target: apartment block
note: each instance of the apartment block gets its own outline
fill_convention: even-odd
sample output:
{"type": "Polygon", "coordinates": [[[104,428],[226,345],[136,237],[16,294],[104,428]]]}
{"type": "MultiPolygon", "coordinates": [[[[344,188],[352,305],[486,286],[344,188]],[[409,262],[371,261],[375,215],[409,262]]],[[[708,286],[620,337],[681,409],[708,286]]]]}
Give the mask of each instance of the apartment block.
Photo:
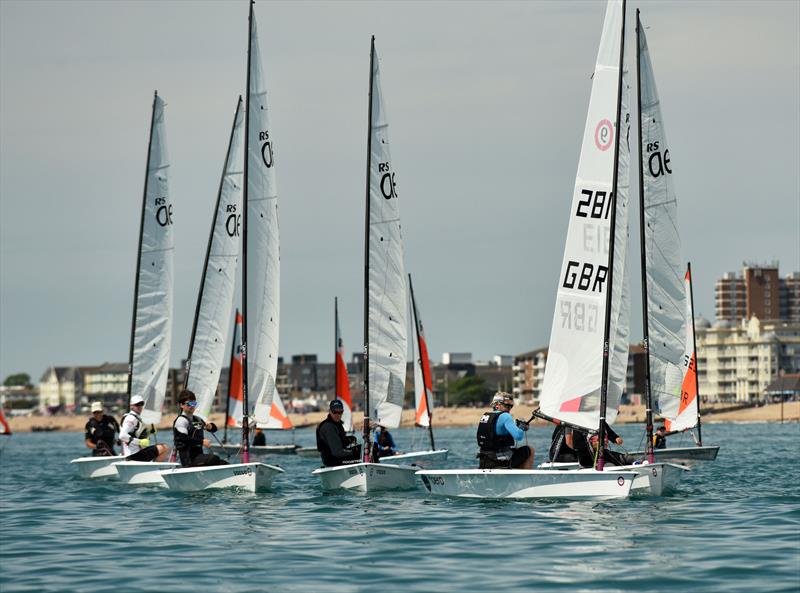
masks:
{"type": "Polygon", "coordinates": [[[741,320],[756,317],[763,320],[782,319],[800,323],[800,273],[792,273],[783,278],[779,276],[778,262],[765,265],[751,264],[745,263],[741,275],[729,272],[716,282],[715,291],[716,320],[737,323],[741,320]]]}

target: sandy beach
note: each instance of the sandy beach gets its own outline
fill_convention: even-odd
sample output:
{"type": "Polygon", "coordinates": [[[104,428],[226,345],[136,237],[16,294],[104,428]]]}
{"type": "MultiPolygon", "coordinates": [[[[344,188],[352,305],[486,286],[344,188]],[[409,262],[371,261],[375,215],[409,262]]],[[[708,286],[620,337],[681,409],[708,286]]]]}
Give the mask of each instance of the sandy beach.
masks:
{"type": "MultiPolygon", "coordinates": [[[[710,406],[703,414],[703,423],[725,422],[781,422],[781,404],[771,404],[766,406],[731,410],[731,406],[710,406]]],[[[34,427],[64,431],[82,431],[89,416],[60,415],[62,416],[42,416],[12,417],[8,418],[12,432],[30,432],[34,427]]],[[[482,408],[453,407],[455,408],[440,408],[435,411],[434,424],[438,427],[458,427],[475,425],[483,412],[482,408]]],[[[617,423],[643,423],[645,415],[644,406],[621,406],[617,423]]],[[[306,414],[289,414],[293,424],[298,427],[317,424],[326,416],[325,411],[306,414]]],[[[784,422],[800,422],[800,402],[786,402],[783,411],[784,422]]],[[[529,418],[533,410],[532,406],[518,405],[513,409],[513,416],[521,418],[529,418]]],[[[404,410],[402,423],[402,427],[412,427],[414,422],[414,410],[404,410]]],[[[172,415],[167,414],[159,427],[160,431],[170,430],[173,419],[172,415]]],[[[209,419],[221,426],[224,420],[224,415],[214,413],[209,419]]],[[[354,421],[358,427],[364,416],[360,413],[354,413],[354,421]]],[[[545,425],[545,422],[537,420],[537,425],[545,425]]]]}

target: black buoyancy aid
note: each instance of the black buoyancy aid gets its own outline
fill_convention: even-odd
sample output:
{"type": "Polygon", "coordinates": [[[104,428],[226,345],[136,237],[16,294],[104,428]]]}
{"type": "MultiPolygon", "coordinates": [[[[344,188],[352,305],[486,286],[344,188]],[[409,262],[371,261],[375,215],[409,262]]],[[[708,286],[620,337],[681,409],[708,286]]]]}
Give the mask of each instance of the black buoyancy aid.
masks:
{"type": "Polygon", "coordinates": [[[477,436],[477,440],[481,453],[495,453],[513,448],[515,441],[511,435],[497,435],[496,428],[498,420],[502,413],[497,411],[491,411],[485,413],[481,418],[478,425],[477,436]]]}
{"type": "Polygon", "coordinates": [[[88,420],[88,432],[90,435],[90,441],[96,445],[100,442],[103,442],[110,446],[113,445],[114,440],[115,428],[116,423],[112,417],[104,415],[102,420],[98,421],[93,417],[88,420]]]}
{"type": "Polygon", "coordinates": [[[148,433],[148,429],[147,427],[140,417],[132,412],[128,412],[121,418],[120,426],[123,425],[127,416],[133,416],[137,422],[137,426],[133,432],[128,434],[132,438],[136,438],[138,439],[145,438],[148,433]]]}
{"type": "Polygon", "coordinates": [[[341,464],[341,460],[335,458],[328,444],[321,436],[321,428],[327,423],[334,425],[343,447],[346,446],[346,433],[341,422],[333,421],[329,416],[318,425],[316,431],[316,439],[317,449],[320,453],[324,466],[333,466],[341,464]]]}
{"type": "Polygon", "coordinates": [[[189,466],[194,458],[203,453],[203,446],[205,421],[194,414],[191,420],[183,414],[179,414],[173,422],[173,430],[174,446],[180,456],[181,465],[185,466],[189,466]],[[175,426],[177,421],[182,417],[189,421],[188,435],[177,430],[175,426]]]}

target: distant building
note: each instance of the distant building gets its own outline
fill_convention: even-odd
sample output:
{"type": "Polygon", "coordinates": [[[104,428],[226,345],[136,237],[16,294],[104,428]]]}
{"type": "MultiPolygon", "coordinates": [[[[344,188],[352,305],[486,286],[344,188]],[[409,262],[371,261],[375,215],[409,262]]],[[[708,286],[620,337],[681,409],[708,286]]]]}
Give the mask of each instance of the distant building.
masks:
{"type": "Polygon", "coordinates": [[[444,352],[442,355],[442,365],[468,364],[472,364],[472,353],[466,353],[444,352]]]}
{"type": "Polygon", "coordinates": [[[779,376],[776,380],[769,384],[765,390],[765,398],[769,401],[790,401],[800,399],[800,374],[795,373],[793,374],[786,374],[779,376]]]}
{"type": "Polygon", "coordinates": [[[106,362],[101,365],[78,367],[82,377],[82,391],[80,399],[80,408],[88,407],[92,402],[99,401],[103,402],[107,410],[118,410],[127,406],[128,374],[128,363],[112,363],[106,362]]]}
{"type": "Polygon", "coordinates": [[[718,321],[728,321],[736,323],[743,319],[754,317],[764,320],[782,319],[787,321],[800,322],[800,273],[789,274],[784,278],[779,277],[778,262],[767,265],[745,264],[741,276],[730,271],[717,281],[715,288],[716,317],[718,321]]]}
{"type": "Polygon", "coordinates": [[[768,386],[783,373],[791,374],[800,372],[800,323],[777,320],[760,320],[756,317],[736,323],[720,321],[713,325],[701,318],[696,321],[698,368],[698,378],[701,397],[714,401],[733,402],[754,402],[762,399],[768,386]]]}
{"type": "Polygon", "coordinates": [[[48,411],[52,412],[63,411],[71,412],[75,410],[76,404],[76,394],[80,393],[80,373],[76,367],[49,367],[40,378],[39,389],[39,407],[41,411],[48,411]]]}

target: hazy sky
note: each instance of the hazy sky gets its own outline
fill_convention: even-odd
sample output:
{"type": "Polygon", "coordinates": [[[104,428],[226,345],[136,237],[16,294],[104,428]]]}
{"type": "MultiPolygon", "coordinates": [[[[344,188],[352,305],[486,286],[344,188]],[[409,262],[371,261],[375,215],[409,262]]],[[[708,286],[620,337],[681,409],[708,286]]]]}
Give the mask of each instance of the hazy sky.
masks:
{"type": "MultiPolygon", "coordinates": [[[[497,353],[515,354],[547,344],[593,70],[604,12],[603,2],[328,2],[258,2],[256,11],[269,90],[280,207],[282,271],[281,354],[317,353],[322,360],[333,360],[333,297],[339,295],[344,341],[349,352],[361,350],[364,192],[370,34],[376,34],[404,232],[406,268],[410,271],[433,358],[445,351],[470,351],[483,360],[497,353]]],[[[165,98],[175,229],[175,313],[172,363],[176,366],[186,354],[211,217],[237,96],[245,91],[247,2],[2,2],[0,10],[0,376],[23,370],[38,379],[47,365],[78,365],[127,360],[141,201],[153,89],[165,98]]],[[[693,261],[697,312],[713,319],[713,282],[726,271],[740,271],[743,260],[780,260],[781,275],[800,268],[800,2],[628,2],[628,27],[632,32],[635,9],[641,7],[661,98],[678,196],[684,258],[693,261]]],[[[641,339],[638,245],[631,248],[633,340],[641,339]]],[[[630,236],[638,242],[636,206],[630,236]]]]}

